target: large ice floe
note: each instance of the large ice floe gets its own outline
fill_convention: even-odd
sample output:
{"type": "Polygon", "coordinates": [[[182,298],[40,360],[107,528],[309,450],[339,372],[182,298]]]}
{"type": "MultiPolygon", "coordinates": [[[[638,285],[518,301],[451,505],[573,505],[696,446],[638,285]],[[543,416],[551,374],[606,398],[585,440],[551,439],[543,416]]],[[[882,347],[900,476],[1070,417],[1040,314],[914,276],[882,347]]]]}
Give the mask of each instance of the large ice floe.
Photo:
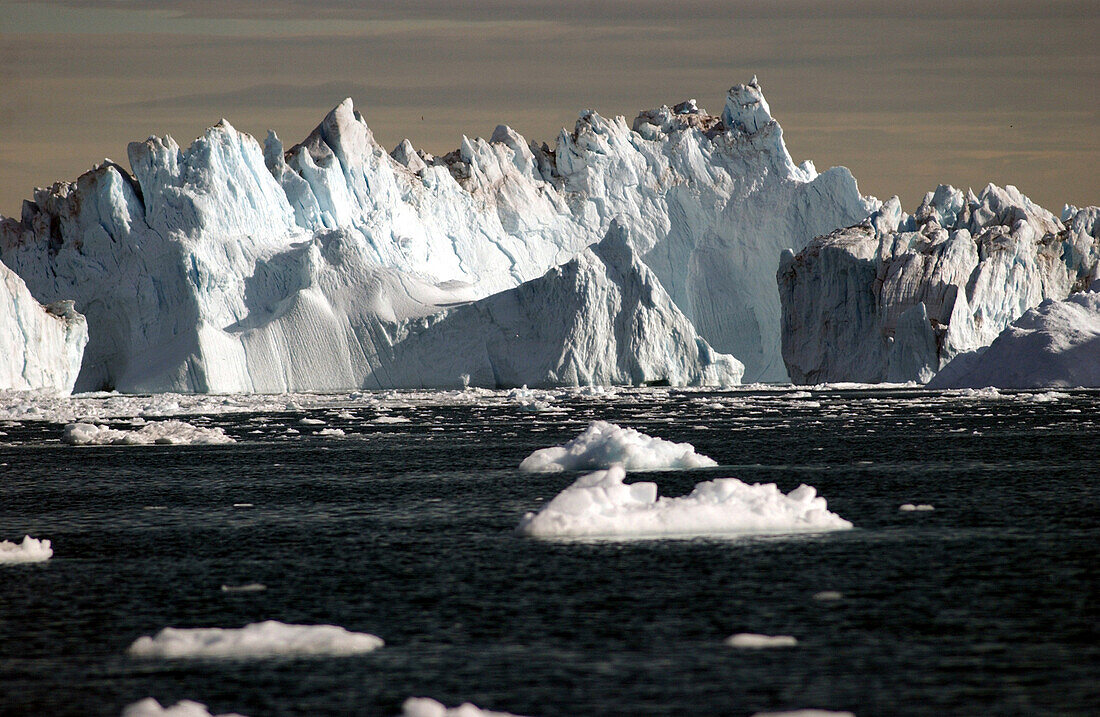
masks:
{"type": "Polygon", "coordinates": [[[955,356],[990,344],[1009,324],[1046,299],[1060,300],[1088,285],[1100,269],[1100,207],[1066,207],[1061,220],[1030,201],[1015,188],[990,185],[977,195],[944,185],[927,195],[913,216],[904,214],[895,196],[860,224],[819,237],[797,254],[785,251],[777,275],[783,311],[782,330],[783,358],[795,383],[910,381],[926,382],[955,356]]]}
{"type": "Polygon", "coordinates": [[[63,442],[73,445],[149,445],[153,444],[172,445],[192,445],[197,444],[208,445],[236,443],[233,438],[225,434],[221,427],[199,427],[184,421],[174,420],[166,420],[147,423],[138,429],[127,430],[89,423],[66,424],[62,437],[63,442]]]}
{"type": "Polygon", "coordinates": [[[59,301],[44,307],[37,302],[21,278],[5,266],[0,263],[0,390],[38,390],[65,393],[71,392],[78,375],[85,346],[88,340],[87,324],[83,316],[74,310],[72,301],[59,301]]]}
{"type": "MultiPolygon", "coordinates": [[[[988,347],[956,356],[929,384],[929,388],[977,388],[990,386],[1004,388],[1100,387],[1100,281],[1093,283],[1090,290],[1073,294],[1063,301],[1047,300],[1027,312],[1007,327],[988,347]]],[[[1041,394],[1040,400],[1052,400],[1049,396],[1041,394]]]]}
{"type": "Polygon", "coordinates": [[[26,534],[21,542],[0,541],[0,565],[42,562],[50,559],[53,554],[50,539],[36,539],[26,534]]]}
{"type": "Polygon", "coordinates": [[[731,477],[698,483],[689,495],[674,498],[658,497],[658,486],[653,482],[625,483],[626,471],[618,464],[608,469],[583,476],[555,497],[536,513],[526,513],[516,529],[521,535],[542,538],[585,538],[622,539],[753,534],[815,532],[849,529],[853,524],[828,511],[826,500],[812,487],[803,485],[785,495],[773,484],[747,484],[731,477]]]}
{"type": "Polygon", "coordinates": [[[188,700],[182,700],[170,706],[163,706],[154,698],[150,697],[129,705],[122,710],[121,717],[244,717],[237,713],[228,713],[216,715],[212,715],[204,704],[188,700]]]}
{"type": "Polygon", "coordinates": [[[674,470],[717,466],[713,459],[697,453],[690,443],[677,443],[649,436],[638,431],[604,421],[593,421],[583,433],[563,445],[537,450],[522,461],[519,467],[524,472],[552,472],[572,470],[588,470],[619,465],[630,471],[674,470]]]}
{"type": "Polygon", "coordinates": [[[342,627],[330,625],[294,625],[271,620],[250,624],[242,628],[164,628],[153,636],[143,636],[134,641],[129,649],[130,654],[139,657],[164,658],[264,658],[286,656],[345,656],[370,652],[384,646],[384,640],[372,634],[351,632],[342,627]]]}
{"type": "Polygon", "coordinates": [[[692,382],[729,379],[731,365],[713,353],[730,354],[744,362],[747,380],[782,380],[787,376],[779,355],[779,297],[772,279],[781,249],[862,220],[878,203],[859,194],[851,173],[840,167],[818,174],[811,163],[795,165],[757,81],[730,88],[721,115],[709,115],[690,101],[641,113],[632,123],[585,110],[572,130],[562,130],[553,148],[529,142],[503,125],[488,140],[463,138],[459,149],[441,158],[419,152],[406,142],[387,154],[348,99],[335,108],[304,141],[287,149],[273,132],[262,145],[222,120],[184,150],[169,136],[129,144],[129,170],[108,160],[76,179],[37,190],[18,218],[0,220],[0,255],[41,303],[70,299],[87,318],[90,337],[76,385],[78,391],[278,392],[425,385],[458,380],[450,338],[482,332],[488,357],[471,357],[471,381],[513,381],[507,370],[494,377],[494,344],[529,357],[533,366],[553,372],[558,382],[649,380],[650,373],[621,359],[634,333],[643,329],[672,329],[636,349],[671,363],[655,380],[692,382]],[[606,235],[615,217],[624,217],[633,254],[609,245],[576,256],[606,235]],[[608,307],[581,306],[581,298],[607,299],[608,307]],[[708,373],[707,358],[722,368],[715,377],[708,373]],[[524,313],[497,317],[499,307],[524,313]],[[487,303],[442,310],[490,297],[487,303]],[[450,373],[432,373],[437,362],[450,373]]]}
{"type": "Polygon", "coordinates": [[[510,713],[500,712],[481,709],[470,703],[465,703],[457,707],[448,708],[443,704],[430,698],[409,697],[403,704],[401,717],[521,717],[510,713]]]}

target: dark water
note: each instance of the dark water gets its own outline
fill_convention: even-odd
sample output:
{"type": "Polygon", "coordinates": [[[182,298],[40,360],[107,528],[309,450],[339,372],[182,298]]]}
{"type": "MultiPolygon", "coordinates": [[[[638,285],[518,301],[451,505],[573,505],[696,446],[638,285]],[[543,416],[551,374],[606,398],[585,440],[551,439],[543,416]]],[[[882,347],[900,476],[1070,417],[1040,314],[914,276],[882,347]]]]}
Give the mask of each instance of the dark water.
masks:
{"type": "Polygon", "coordinates": [[[919,392],[834,391],[796,400],[773,394],[625,393],[614,399],[560,399],[568,414],[529,414],[513,405],[415,405],[394,410],[412,423],[373,425],[374,408],[350,406],[355,421],[324,409],[310,414],[348,432],[348,438],[314,437],[296,413],[214,416],[191,421],[223,427],[241,442],[230,446],[69,447],[59,444],[60,425],[30,422],[4,428],[0,465],[0,539],[51,538],[56,553],[48,563],[0,568],[0,713],[7,715],[118,715],[123,706],[150,695],[167,704],[185,698],[249,715],[395,715],[411,694],[529,715],[747,715],[755,711],[813,707],[852,710],[858,715],[1096,714],[1100,706],[1100,647],[1097,602],[1099,393],[1077,391],[1058,401],[949,399],[919,392]],[[689,442],[724,465],[720,469],[649,474],[665,494],[684,494],[697,481],[726,475],[791,489],[808,482],[857,530],[809,537],[562,544],[521,539],[511,532],[520,517],[567,486],[574,475],[526,475],[514,469],[530,451],[569,440],[592,418],[606,418],[660,437],[689,442]],[[384,637],[386,648],[357,657],[236,661],[146,661],[125,655],[132,640],[165,627],[234,627],[265,619],[334,624],[384,637]],[[725,647],[723,639],[736,632],[794,635],[800,643],[793,649],[746,651],[725,647]],[[264,593],[226,594],[221,584],[266,583],[264,593]],[[934,504],[934,513],[898,512],[908,502],[934,504]],[[839,602],[812,599],[823,589],[843,592],[839,602]]]}

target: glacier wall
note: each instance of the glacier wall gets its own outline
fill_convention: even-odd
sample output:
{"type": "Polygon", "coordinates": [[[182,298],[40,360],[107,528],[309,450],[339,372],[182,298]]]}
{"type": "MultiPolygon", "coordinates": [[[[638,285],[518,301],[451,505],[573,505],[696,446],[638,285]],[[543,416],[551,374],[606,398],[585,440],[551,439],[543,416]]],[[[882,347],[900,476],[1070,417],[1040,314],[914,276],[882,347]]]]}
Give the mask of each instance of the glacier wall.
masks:
{"type": "Polygon", "coordinates": [[[863,222],[815,239],[799,253],[784,252],[777,275],[782,307],[782,352],[791,377],[796,383],[910,381],[928,382],[955,355],[989,345],[1010,323],[1045,299],[1059,300],[1087,285],[1097,272],[1100,259],[1100,208],[1066,207],[1061,220],[1030,201],[1014,187],[988,186],[978,195],[943,185],[927,195],[913,216],[904,215],[895,196],[863,222]]]}
{"type": "Polygon", "coordinates": [[[39,302],[71,299],[88,320],[90,337],[76,388],[127,391],[267,391],[352,388],[377,371],[387,326],[432,315],[449,305],[481,299],[541,276],[603,237],[617,216],[629,225],[632,246],[698,334],[716,351],[740,357],[748,380],[781,380],[787,377],[779,353],[780,298],[772,281],[780,250],[860,220],[879,204],[860,195],[850,172],[840,167],[818,174],[811,164],[794,165],[756,80],[730,89],[721,116],[708,115],[692,101],[641,113],[632,124],[585,111],[572,131],[562,130],[554,148],[529,142],[503,125],[488,140],[463,138],[458,149],[441,158],[417,151],[406,141],[386,153],[349,99],[337,106],[305,140],[287,150],[274,132],[261,144],[222,120],[184,150],[169,136],[129,145],[130,172],[109,160],[75,180],[37,190],[19,217],[0,220],[0,259],[20,275],[39,302]]]}
{"type": "Polygon", "coordinates": [[[87,326],[83,316],[75,312],[71,301],[58,302],[44,307],[34,299],[23,281],[7,267],[0,265],[0,348],[0,390],[42,390],[55,393],[70,393],[76,380],[83,352],[88,339],[87,326]]]}

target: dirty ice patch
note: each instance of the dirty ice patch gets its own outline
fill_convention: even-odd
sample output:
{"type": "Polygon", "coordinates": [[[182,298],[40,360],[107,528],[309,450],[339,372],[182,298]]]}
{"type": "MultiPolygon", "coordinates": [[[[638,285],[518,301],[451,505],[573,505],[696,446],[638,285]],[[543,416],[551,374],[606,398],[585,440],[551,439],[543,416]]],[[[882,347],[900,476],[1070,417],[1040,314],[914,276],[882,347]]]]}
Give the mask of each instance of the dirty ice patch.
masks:
{"type": "Polygon", "coordinates": [[[26,534],[20,543],[8,541],[0,541],[0,565],[42,562],[50,559],[53,553],[50,539],[36,539],[26,534]]]}
{"type": "Polygon", "coordinates": [[[131,655],[142,657],[177,658],[262,658],[284,656],[344,656],[370,652],[383,646],[384,640],[372,634],[351,632],[339,626],[327,625],[294,625],[273,621],[264,621],[236,629],[224,628],[198,628],[192,629],[164,628],[154,636],[144,636],[137,639],[129,649],[131,655]]]}
{"type": "Polygon", "coordinates": [[[620,465],[627,470],[635,471],[684,469],[717,466],[713,459],[695,452],[694,446],[688,443],[676,443],[647,435],[635,430],[604,421],[591,422],[585,432],[563,445],[537,450],[520,463],[520,470],[527,472],[554,472],[570,470],[590,470],[620,465]]]}
{"type": "Polygon", "coordinates": [[[244,717],[237,713],[229,713],[218,715],[212,715],[204,704],[188,700],[182,700],[171,706],[167,707],[162,706],[155,698],[149,697],[124,708],[120,717],[244,717]]]}
{"type": "Polygon", "coordinates": [[[458,707],[448,708],[438,701],[428,698],[409,697],[403,704],[401,717],[521,717],[510,713],[483,710],[470,703],[466,703],[458,707]]]}
{"type": "Polygon", "coordinates": [[[183,421],[175,420],[167,420],[147,423],[137,430],[123,430],[90,423],[76,423],[65,425],[62,441],[72,445],[142,445],[161,444],[182,445],[205,444],[226,444],[235,443],[234,439],[226,435],[220,427],[199,427],[183,421]]]}
{"type": "Polygon", "coordinates": [[[658,497],[657,484],[650,482],[624,484],[626,473],[622,466],[616,465],[607,470],[584,475],[550,501],[537,513],[527,513],[520,521],[516,532],[532,537],[561,538],[589,537],[630,539],[675,536],[680,537],[749,534],[779,534],[850,529],[852,524],[828,510],[826,500],[811,486],[803,485],[785,495],[773,484],[747,484],[731,477],[698,483],[689,495],[675,498],[658,497]]]}

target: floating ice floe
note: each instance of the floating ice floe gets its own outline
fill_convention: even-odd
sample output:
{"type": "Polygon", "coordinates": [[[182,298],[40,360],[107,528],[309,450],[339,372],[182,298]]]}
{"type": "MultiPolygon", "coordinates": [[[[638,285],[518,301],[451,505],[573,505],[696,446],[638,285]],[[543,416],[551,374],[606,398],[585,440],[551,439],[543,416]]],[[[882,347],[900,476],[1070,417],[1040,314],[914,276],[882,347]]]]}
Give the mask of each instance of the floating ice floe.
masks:
{"type": "Polygon", "coordinates": [[[230,593],[247,593],[264,591],[267,589],[266,585],[259,583],[250,583],[237,586],[234,586],[223,584],[220,591],[230,593]]]}
{"type": "Polygon", "coordinates": [[[198,628],[192,629],[164,628],[154,636],[141,636],[129,648],[130,654],[141,657],[180,658],[260,658],[284,656],[344,656],[369,652],[384,646],[384,640],[372,634],[350,632],[342,627],[330,625],[294,625],[273,621],[248,624],[242,628],[198,628]]]}
{"type": "Polygon", "coordinates": [[[798,709],[798,710],[775,712],[763,712],[755,713],[750,717],[856,717],[853,713],[845,711],[836,711],[817,709],[798,709]]]}
{"type": "Polygon", "coordinates": [[[168,420],[147,423],[137,430],[122,430],[89,423],[66,424],[62,438],[63,442],[73,445],[139,445],[162,444],[182,445],[203,444],[224,444],[235,443],[234,439],[226,435],[222,429],[217,427],[207,428],[176,420],[168,420]]]}
{"type": "Polygon", "coordinates": [[[450,708],[435,700],[428,698],[409,697],[402,706],[402,717],[520,717],[509,713],[483,710],[470,703],[466,703],[458,707],[450,708]]]}
{"type": "Polygon", "coordinates": [[[39,562],[47,561],[52,555],[51,541],[47,539],[36,539],[26,535],[20,543],[8,541],[0,541],[0,565],[39,562]]]}
{"type": "Polygon", "coordinates": [[[747,484],[731,477],[698,483],[690,495],[675,498],[657,497],[657,484],[649,482],[625,484],[625,469],[617,464],[607,470],[584,475],[554,498],[537,513],[528,513],[521,519],[517,532],[534,537],[555,537],[644,538],[648,537],[813,532],[849,529],[853,524],[828,511],[826,500],[817,496],[814,487],[803,485],[785,495],[773,484],[747,484]]]}
{"type": "Polygon", "coordinates": [[[812,598],[819,601],[835,601],[843,599],[843,593],[836,591],[821,591],[814,594],[812,598]]]}
{"type": "Polygon", "coordinates": [[[900,506],[898,510],[905,512],[925,512],[934,510],[934,506],[927,504],[912,504],[908,503],[900,506]]]}
{"type": "Polygon", "coordinates": [[[787,647],[793,647],[798,644],[796,638],[789,636],[772,636],[760,634],[744,633],[738,633],[726,639],[725,644],[732,647],[744,649],[778,648],[787,647]]]}
{"type": "Polygon", "coordinates": [[[633,471],[685,469],[717,466],[713,459],[696,453],[694,447],[688,443],[676,443],[649,436],[636,430],[603,421],[594,421],[583,434],[563,445],[535,451],[520,464],[520,470],[528,472],[555,472],[569,470],[588,470],[619,465],[633,471]]]}
{"type": "Polygon", "coordinates": [[[167,707],[162,706],[155,698],[149,697],[124,708],[120,717],[244,717],[237,713],[229,713],[218,715],[212,715],[204,704],[188,700],[182,700],[171,706],[167,707]]]}

